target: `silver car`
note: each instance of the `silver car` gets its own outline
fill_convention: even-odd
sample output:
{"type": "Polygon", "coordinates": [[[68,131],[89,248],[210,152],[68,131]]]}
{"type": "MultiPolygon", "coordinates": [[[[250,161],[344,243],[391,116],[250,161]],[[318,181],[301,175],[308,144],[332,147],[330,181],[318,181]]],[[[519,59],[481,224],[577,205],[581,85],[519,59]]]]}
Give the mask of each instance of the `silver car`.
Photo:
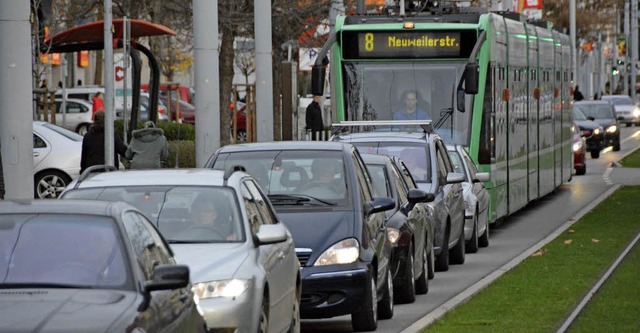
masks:
{"type": "Polygon", "coordinates": [[[628,126],[635,124],[636,126],[640,125],[640,108],[637,103],[635,103],[631,97],[627,95],[605,95],[601,97],[602,100],[610,102],[613,106],[617,117],[620,121],[628,126]]]}
{"type": "Polygon", "coordinates": [[[193,290],[209,329],[213,331],[236,332],[298,332],[300,328],[300,270],[292,237],[285,225],[279,222],[270,202],[254,179],[242,170],[233,170],[226,172],[204,169],[160,169],[156,170],[136,170],[96,173],[86,172],[62,194],[62,199],[89,199],[127,202],[141,210],[157,227],[170,244],[178,262],[189,265],[193,290]]]}
{"type": "Polygon", "coordinates": [[[82,145],[83,137],[62,127],[45,122],[37,121],[33,121],[33,147],[34,181],[34,197],[42,199],[53,199],[58,197],[69,183],[79,176],[82,145]]]}
{"type": "Polygon", "coordinates": [[[467,253],[474,253],[478,251],[478,247],[485,247],[489,245],[489,224],[488,222],[489,194],[483,183],[490,180],[490,174],[485,172],[479,172],[476,166],[463,146],[459,145],[447,145],[448,154],[456,172],[464,175],[465,179],[462,183],[465,211],[465,225],[464,229],[465,235],[467,253]]]}

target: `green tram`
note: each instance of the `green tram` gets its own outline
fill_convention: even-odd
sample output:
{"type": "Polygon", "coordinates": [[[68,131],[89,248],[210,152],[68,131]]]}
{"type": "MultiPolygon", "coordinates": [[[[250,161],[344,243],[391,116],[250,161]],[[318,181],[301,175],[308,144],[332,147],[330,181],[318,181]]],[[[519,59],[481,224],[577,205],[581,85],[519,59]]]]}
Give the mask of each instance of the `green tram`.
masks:
{"type": "Polygon", "coordinates": [[[491,196],[489,220],[495,222],[553,191],[572,177],[571,124],[572,81],[570,38],[566,35],[520,18],[518,14],[490,12],[479,8],[467,8],[466,12],[454,10],[447,14],[430,12],[410,13],[404,16],[382,15],[358,15],[338,16],[333,34],[322,49],[312,71],[312,89],[314,94],[323,94],[328,52],[332,55],[331,72],[333,87],[331,98],[336,100],[334,112],[337,121],[392,120],[395,112],[404,108],[404,96],[407,91],[415,91],[419,113],[436,124],[437,131],[448,144],[460,144],[466,147],[481,171],[490,172],[491,180],[486,184],[491,196]]]}

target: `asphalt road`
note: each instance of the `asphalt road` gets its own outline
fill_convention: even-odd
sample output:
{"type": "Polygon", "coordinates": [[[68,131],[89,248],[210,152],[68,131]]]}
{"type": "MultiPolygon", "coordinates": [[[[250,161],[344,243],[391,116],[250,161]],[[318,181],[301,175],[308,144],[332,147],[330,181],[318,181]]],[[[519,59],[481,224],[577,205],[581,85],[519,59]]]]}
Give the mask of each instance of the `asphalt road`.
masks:
{"type": "MultiPolygon", "coordinates": [[[[442,305],[453,299],[460,298],[460,294],[468,288],[500,268],[551,234],[568,221],[573,220],[579,212],[617,184],[625,185],[640,184],[640,170],[615,167],[615,163],[624,156],[640,146],[640,127],[623,127],[621,133],[621,151],[613,152],[608,149],[603,152],[598,160],[587,157],[587,173],[583,176],[574,176],[571,181],[561,186],[557,191],[531,204],[522,210],[507,218],[505,222],[491,229],[489,247],[480,249],[478,253],[467,254],[465,265],[451,265],[448,272],[437,272],[435,278],[429,281],[430,292],[426,295],[417,295],[415,303],[396,305],[393,318],[389,320],[379,320],[377,332],[407,332],[416,330],[416,325],[412,325],[442,305]]],[[[328,319],[302,321],[302,332],[352,332],[350,316],[342,316],[328,319]]]]}

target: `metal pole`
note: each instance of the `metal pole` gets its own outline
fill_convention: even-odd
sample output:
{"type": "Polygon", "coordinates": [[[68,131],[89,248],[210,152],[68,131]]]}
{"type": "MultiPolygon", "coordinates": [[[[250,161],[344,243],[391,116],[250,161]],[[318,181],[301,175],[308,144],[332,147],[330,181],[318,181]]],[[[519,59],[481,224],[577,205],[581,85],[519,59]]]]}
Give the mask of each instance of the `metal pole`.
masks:
{"type": "MultiPolygon", "coordinates": [[[[274,141],[274,136],[273,88],[272,65],[272,38],[271,33],[272,29],[271,22],[271,0],[254,1],[255,40],[256,60],[256,107],[257,141],[274,141]]],[[[227,95],[222,98],[228,98],[227,95]]]]}
{"type": "Polygon", "coordinates": [[[66,105],[67,97],[66,86],[67,70],[67,65],[66,54],[62,54],[62,61],[61,78],[62,88],[61,86],[62,94],[63,98],[61,103],[60,110],[62,113],[62,126],[65,127],[67,126],[66,119],[67,108],[66,105]]]}
{"type": "MultiPolygon", "coordinates": [[[[123,139],[126,144],[128,141],[127,126],[127,122],[128,116],[127,117],[128,110],[127,96],[128,84],[127,76],[129,65],[129,56],[130,58],[129,49],[129,22],[127,16],[124,16],[123,19],[123,60],[124,78],[123,76],[123,116],[123,139]]],[[[151,110],[148,110],[149,117],[151,120],[151,110]]]]}
{"type": "Polygon", "coordinates": [[[571,52],[572,62],[573,82],[573,86],[579,85],[579,71],[577,67],[577,54],[578,50],[576,46],[576,0],[570,0],[570,8],[569,12],[570,20],[570,28],[571,52]]]}
{"type": "Polygon", "coordinates": [[[104,54],[103,67],[105,90],[104,100],[105,112],[104,142],[105,150],[105,164],[115,166],[114,153],[114,73],[113,50],[112,21],[112,4],[111,0],[104,0],[104,54]]]}
{"type": "Polygon", "coordinates": [[[637,70],[636,68],[638,60],[638,1],[633,0],[635,1],[631,1],[631,9],[630,13],[631,21],[631,39],[630,44],[631,56],[631,80],[630,86],[631,96],[634,101],[636,101],[636,80],[637,70]]]}
{"type": "Polygon", "coordinates": [[[31,105],[33,88],[31,83],[32,69],[30,10],[30,1],[0,1],[0,79],[0,112],[0,151],[4,184],[5,194],[5,199],[30,199],[34,197],[33,152],[33,141],[32,114],[27,106],[31,105]]]}
{"type": "Polygon", "coordinates": [[[218,0],[193,0],[194,40],[194,56],[195,86],[196,92],[195,96],[196,116],[196,167],[203,167],[207,160],[220,146],[220,107],[219,84],[219,60],[218,0]]]}
{"type": "Polygon", "coordinates": [[[630,58],[629,54],[630,46],[629,32],[630,28],[629,23],[629,0],[625,0],[624,11],[624,26],[625,46],[626,50],[625,55],[625,71],[624,69],[625,74],[624,87],[625,94],[630,94],[630,85],[629,87],[630,81],[630,58]]]}

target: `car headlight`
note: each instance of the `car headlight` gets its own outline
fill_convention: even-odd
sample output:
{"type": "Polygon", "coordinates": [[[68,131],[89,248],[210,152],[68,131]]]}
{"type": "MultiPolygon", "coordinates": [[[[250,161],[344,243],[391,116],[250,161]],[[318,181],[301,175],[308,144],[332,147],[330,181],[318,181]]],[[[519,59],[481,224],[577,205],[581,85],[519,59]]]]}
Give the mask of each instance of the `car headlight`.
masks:
{"type": "Polygon", "coordinates": [[[615,125],[608,127],[606,130],[607,133],[615,133],[617,130],[617,126],[615,125]]]}
{"type": "Polygon", "coordinates": [[[387,227],[387,237],[391,244],[394,244],[399,240],[400,236],[400,232],[398,229],[391,227],[387,227]]]}
{"type": "Polygon", "coordinates": [[[600,128],[597,128],[593,130],[593,134],[595,135],[599,135],[601,131],[600,128]]]}
{"type": "Polygon", "coordinates": [[[572,148],[574,152],[576,152],[582,149],[583,143],[581,139],[580,141],[578,141],[574,143],[573,142],[573,146],[572,148]]]}
{"type": "Polygon", "coordinates": [[[640,109],[636,108],[635,108],[632,113],[633,116],[635,117],[639,117],[640,115],[640,109]]]}
{"type": "Polygon", "coordinates": [[[359,256],[359,244],[357,240],[353,238],[349,238],[338,242],[330,247],[325,251],[322,254],[316,261],[313,266],[331,265],[334,264],[346,264],[355,262],[359,256]]]}
{"type": "Polygon", "coordinates": [[[231,279],[227,280],[211,281],[207,282],[197,283],[192,286],[192,290],[199,299],[203,299],[219,297],[237,297],[244,293],[250,287],[250,280],[240,279],[231,279]]]}

